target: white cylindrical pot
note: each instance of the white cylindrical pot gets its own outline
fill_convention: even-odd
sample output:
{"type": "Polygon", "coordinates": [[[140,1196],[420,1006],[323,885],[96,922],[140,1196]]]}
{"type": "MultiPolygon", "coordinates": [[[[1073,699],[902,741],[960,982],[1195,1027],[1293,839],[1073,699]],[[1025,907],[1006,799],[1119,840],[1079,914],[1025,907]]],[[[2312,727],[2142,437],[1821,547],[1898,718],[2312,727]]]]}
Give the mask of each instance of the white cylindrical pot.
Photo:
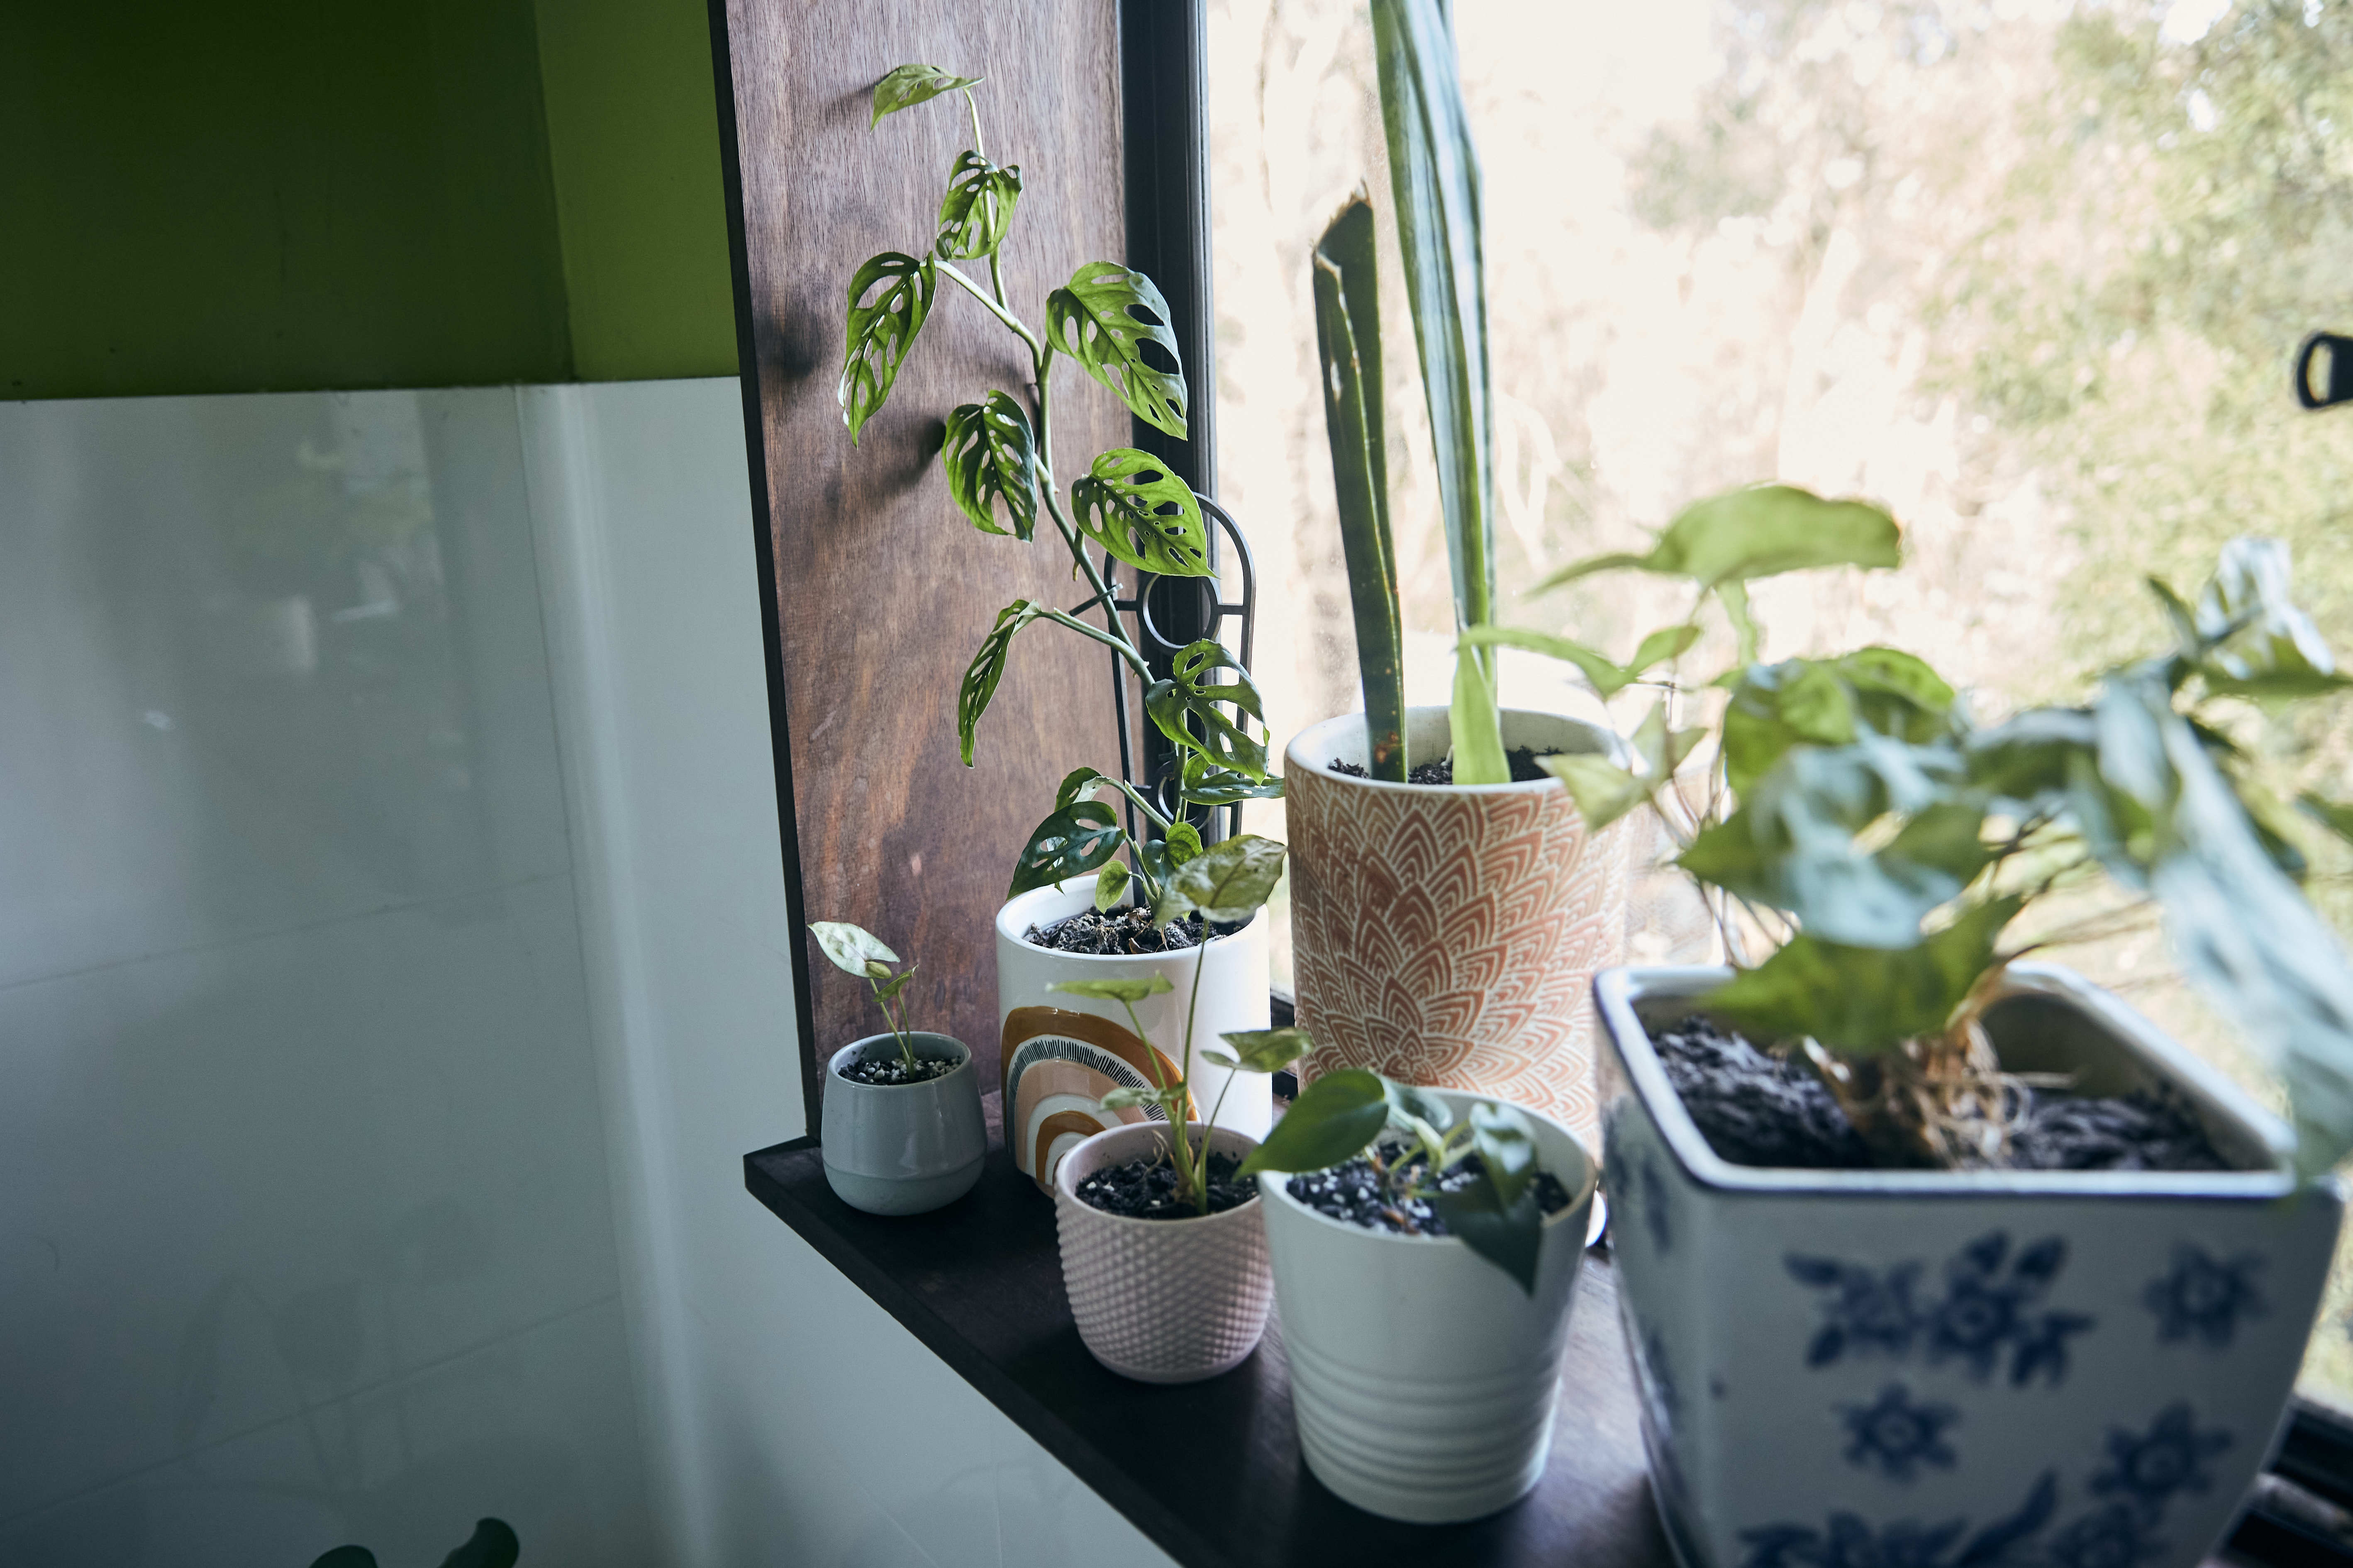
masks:
{"type": "MultiPolygon", "coordinates": [[[[1063,1274],[1074,1320],[1087,1349],[1109,1370],[1148,1384],[1197,1382],[1228,1371],[1250,1355],[1261,1338],[1273,1295],[1261,1198],[1205,1218],[1135,1220],[1095,1208],[1076,1197],[1076,1185],[1094,1171],[1166,1150],[1171,1130],[1164,1123],[1120,1126],[1085,1140],[1057,1163],[1053,1188],[1063,1274]]],[[[1210,1151],[1245,1159],[1258,1140],[1220,1127],[1210,1139],[1210,1151]]],[[[1198,1141],[1202,1128],[1194,1122],[1189,1132],[1198,1141]]]]}
{"type": "MultiPolygon", "coordinates": [[[[1261,1201],[1292,1374],[1294,1414],[1307,1466],[1335,1494],[1367,1511],[1412,1523],[1446,1523],[1481,1517],[1511,1504],[1536,1484],[1547,1458],[1569,1312],[1596,1185],[1595,1165],[1577,1139],[1556,1120],[1522,1109],[1536,1132],[1541,1164],[1570,1191],[1571,1205],[1545,1220],[1534,1296],[1458,1238],[1390,1235],[1331,1218],[1293,1198],[1285,1176],[1261,1176],[1261,1201]]],[[[1460,1117],[1482,1096],[1438,1091],[1460,1117]]]]}
{"type": "Polygon", "coordinates": [[[1262,913],[1237,931],[1192,949],[1156,954],[1103,956],[1057,952],[1027,942],[1022,933],[1093,907],[1091,878],[1023,894],[1003,905],[996,921],[1004,1128],[1017,1167],[1051,1192],[1054,1164],[1083,1140],[1106,1128],[1146,1122],[1166,1125],[1159,1110],[1106,1110],[1100,1099],[1116,1087],[1152,1087],[1155,1073],[1180,1072],[1175,1059],[1199,964],[1198,1007],[1189,1043],[1196,1116],[1207,1117],[1224,1095],[1217,1123],[1256,1140],[1271,1122],[1271,1081],[1265,1074],[1234,1073],[1198,1058],[1201,1047],[1220,1047],[1222,1033],[1268,1028],[1270,980],[1267,922],[1262,913]],[[1049,983],[1082,979],[1140,978],[1156,973],[1167,979],[1173,989],[1134,1005],[1146,1038],[1138,1041],[1120,1004],[1048,990],[1049,983]]]}
{"type": "Polygon", "coordinates": [[[908,1041],[917,1058],[956,1061],[952,1071],[919,1083],[864,1085],[841,1077],[840,1068],[853,1061],[897,1056],[901,1046],[893,1034],[876,1035],[844,1047],[828,1059],[823,1092],[821,1154],[828,1184],[844,1202],[865,1212],[889,1215],[925,1213],[960,1198],[978,1181],[987,1144],[976,1072],[968,1047],[948,1036],[913,1030],[908,1041]]]}
{"type": "MultiPolygon", "coordinates": [[[[1318,1046],[1306,1076],[1344,1067],[1365,1067],[1406,1082],[1472,1091],[1552,1115],[1588,1142],[1596,1140],[1593,1025],[1587,994],[1593,973],[1621,960],[1629,861],[1625,822],[1593,835],[1556,779],[1468,787],[1385,783],[1331,772],[1333,760],[1365,765],[1369,752],[1360,712],[1306,728],[1292,740],[1284,758],[1297,1014],[1318,1046]]],[[[1506,748],[1614,755],[1620,743],[1600,727],[1558,715],[1510,710],[1501,715],[1506,748]]],[[[1407,712],[1409,757],[1427,761],[1447,755],[1451,727],[1447,708],[1417,706],[1407,712]]]]}

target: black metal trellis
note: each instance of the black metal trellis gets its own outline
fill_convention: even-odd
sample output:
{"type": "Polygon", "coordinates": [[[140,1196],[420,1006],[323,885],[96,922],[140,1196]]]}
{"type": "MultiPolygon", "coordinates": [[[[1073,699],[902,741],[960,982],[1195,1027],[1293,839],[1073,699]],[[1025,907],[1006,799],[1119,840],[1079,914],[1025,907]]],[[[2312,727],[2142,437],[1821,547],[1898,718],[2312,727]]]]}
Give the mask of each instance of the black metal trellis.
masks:
{"type": "MultiPolygon", "coordinates": [[[[1245,671],[1252,663],[1257,601],[1254,561],[1243,531],[1225,508],[1210,499],[1196,495],[1206,521],[1214,525],[1209,534],[1210,576],[1187,578],[1137,572],[1105,552],[1102,563],[1103,580],[1113,595],[1110,615],[1134,617],[1133,641],[1156,676],[1164,676],[1177,653],[1202,637],[1227,643],[1224,629],[1229,616],[1239,621],[1238,654],[1245,671]],[[1240,600],[1226,600],[1221,546],[1230,549],[1240,580],[1240,600]],[[1120,597],[1122,570],[1129,573],[1130,595],[1120,597]]],[[[1143,767],[1139,770],[1132,721],[1141,708],[1141,690],[1131,705],[1130,682],[1137,678],[1115,650],[1110,654],[1123,780],[1150,799],[1173,821],[1177,816],[1176,792],[1182,758],[1176,746],[1149,723],[1142,725],[1143,767]]],[[[1240,830],[1241,804],[1226,806],[1222,827],[1218,821],[1219,808],[1208,808],[1191,817],[1206,843],[1240,830]]],[[[1137,836],[1140,828],[1133,803],[1123,805],[1128,834],[1137,836]]],[[[1071,612],[1080,616],[1097,606],[1101,600],[1092,596],[1071,612]]]]}

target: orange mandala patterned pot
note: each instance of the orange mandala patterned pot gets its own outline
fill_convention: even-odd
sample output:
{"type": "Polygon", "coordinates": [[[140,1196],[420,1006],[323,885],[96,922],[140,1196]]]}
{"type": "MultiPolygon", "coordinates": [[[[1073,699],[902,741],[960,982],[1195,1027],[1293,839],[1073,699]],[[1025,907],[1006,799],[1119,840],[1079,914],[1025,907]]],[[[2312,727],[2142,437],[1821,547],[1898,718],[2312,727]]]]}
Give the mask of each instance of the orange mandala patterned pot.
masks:
{"type": "MultiPolygon", "coordinates": [[[[1383,784],[1331,772],[1330,762],[1365,763],[1367,741],[1360,713],[1303,730],[1286,751],[1285,773],[1297,1015],[1319,1047],[1310,1071],[1362,1066],[1412,1083],[1465,1090],[1529,1106],[1558,1120],[1589,1142],[1597,1134],[1590,980],[1623,959],[1629,856],[1622,826],[1592,835],[1561,784],[1552,780],[1486,787],[1383,784]]],[[[1502,718],[1506,748],[1607,753],[1615,744],[1604,730],[1566,717],[1507,710],[1502,718]]],[[[1409,711],[1409,752],[1417,760],[1447,754],[1448,710],[1432,706],[1409,711]]]]}

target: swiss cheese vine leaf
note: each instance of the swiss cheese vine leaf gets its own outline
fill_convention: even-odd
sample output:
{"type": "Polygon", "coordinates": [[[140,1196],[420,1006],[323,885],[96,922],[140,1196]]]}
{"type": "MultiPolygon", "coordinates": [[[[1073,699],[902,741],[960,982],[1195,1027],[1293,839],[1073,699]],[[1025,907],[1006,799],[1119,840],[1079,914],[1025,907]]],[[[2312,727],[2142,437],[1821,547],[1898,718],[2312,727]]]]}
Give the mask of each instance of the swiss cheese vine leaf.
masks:
{"type": "Polygon", "coordinates": [[[1017,600],[1001,611],[963,678],[958,696],[958,727],[961,759],[966,766],[972,765],[974,742],[977,722],[987,709],[1001,679],[1012,639],[1018,631],[1045,614],[1043,607],[1027,600],[1017,600]]]}
{"type": "Polygon", "coordinates": [[[966,150],[955,159],[940,210],[936,251],[940,257],[955,259],[976,259],[995,255],[1007,237],[1023,185],[1018,166],[994,164],[976,152],[966,150]]]}
{"type": "Polygon", "coordinates": [[[1187,389],[1166,299],[1145,275],[1115,263],[1092,261],[1079,268],[1066,286],[1051,292],[1047,302],[1047,337],[1051,347],[1076,359],[1094,378],[1119,395],[1136,416],[1180,439],[1187,436],[1187,389]]]}
{"type": "Polygon", "coordinates": [[[1080,532],[1119,560],[1147,572],[1171,576],[1201,577],[1211,575],[1206,526],[1197,496],[1157,458],[1136,448],[1113,448],[1094,458],[1088,473],[1072,483],[1071,493],[1075,525],[1080,532]]]}
{"type": "Polygon", "coordinates": [[[959,77],[933,65],[907,64],[897,67],[880,80],[872,90],[870,129],[889,114],[925,102],[943,94],[979,84],[983,79],[959,77]]]}
{"type": "Polygon", "coordinates": [[[1059,885],[1065,880],[1107,867],[1125,837],[1110,805],[1091,800],[1079,800],[1059,807],[1038,825],[1019,855],[1006,897],[1009,900],[1035,889],[1059,885]]]}
{"type": "Polygon", "coordinates": [[[1003,391],[991,391],[986,402],[957,406],[947,417],[942,454],[953,501],[977,528],[997,535],[1009,532],[1026,542],[1033,537],[1039,504],[1037,450],[1032,426],[1020,404],[1003,391]],[[1010,529],[997,521],[999,506],[1010,529]]]}
{"type": "Polygon", "coordinates": [[[1246,724],[1226,715],[1221,705],[1229,704],[1249,718],[1263,719],[1262,699],[1244,668],[1228,650],[1213,639],[1204,639],[1186,647],[1172,661],[1170,677],[1155,682],[1145,692],[1145,710],[1162,733],[1187,752],[1201,754],[1218,768],[1242,774],[1250,782],[1264,781],[1268,766],[1265,744],[1252,737],[1246,724]],[[1215,678],[1221,669],[1233,671],[1234,679],[1221,682],[1215,678]]]}
{"type": "Polygon", "coordinates": [[[857,270],[848,290],[846,357],[838,389],[838,398],[854,446],[865,423],[882,406],[901,366],[930,311],[937,285],[934,261],[888,251],[871,258],[857,270]]]}

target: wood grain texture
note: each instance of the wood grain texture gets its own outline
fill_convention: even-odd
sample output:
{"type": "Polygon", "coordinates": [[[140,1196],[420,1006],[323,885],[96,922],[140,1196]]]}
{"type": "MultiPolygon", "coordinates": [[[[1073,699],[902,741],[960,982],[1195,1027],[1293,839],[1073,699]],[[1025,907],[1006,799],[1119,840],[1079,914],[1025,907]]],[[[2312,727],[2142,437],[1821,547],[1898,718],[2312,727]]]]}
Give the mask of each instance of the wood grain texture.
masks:
{"type": "MultiPolygon", "coordinates": [[[[923,967],[910,992],[913,1026],[953,1033],[974,1049],[986,1080],[997,1072],[992,922],[1018,852],[1071,767],[1118,768],[1105,649],[1050,625],[1020,635],[967,771],[957,759],[955,706],[959,679],[999,608],[1019,596],[1070,607],[1084,597],[1048,523],[1032,544],[976,532],[950,504],[936,454],[946,412],[997,386],[1020,395],[1030,369],[1023,345],[946,281],[883,409],[852,448],[836,401],[847,283],[860,262],[884,249],[921,254],[931,241],[950,163],[972,135],[960,98],[917,106],[869,129],[871,87],[893,65],[918,60],[987,79],[979,96],[987,155],[1021,166],[1026,188],[1004,258],[1014,311],[1042,331],[1045,295],[1086,260],[1121,259],[1124,242],[1117,16],[1113,0],[1037,0],[1018,7],[881,0],[849,8],[807,0],[723,0],[743,233],[742,275],[773,553],[782,693],[804,919],[855,920],[923,967]]],[[[1054,376],[1054,448],[1064,482],[1101,449],[1127,443],[1130,418],[1116,398],[1064,361],[1054,376]]],[[[864,987],[822,961],[808,942],[812,1050],[818,1057],[880,1026],[864,987]]]]}

